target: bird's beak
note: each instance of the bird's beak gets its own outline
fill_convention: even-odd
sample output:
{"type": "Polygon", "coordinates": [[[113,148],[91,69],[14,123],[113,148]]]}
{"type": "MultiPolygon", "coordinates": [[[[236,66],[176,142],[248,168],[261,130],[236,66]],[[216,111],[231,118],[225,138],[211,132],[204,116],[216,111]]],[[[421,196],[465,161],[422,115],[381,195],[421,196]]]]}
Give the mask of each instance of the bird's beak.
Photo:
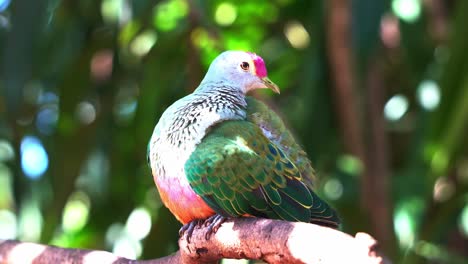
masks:
{"type": "Polygon", "coordinates": [[[278,86],[274,83],[267,77],[263,77],[262,80],[262,81],[266,87],[270,88],[272,91],[278,94],[280,94],[280,91],[278,86]]]}

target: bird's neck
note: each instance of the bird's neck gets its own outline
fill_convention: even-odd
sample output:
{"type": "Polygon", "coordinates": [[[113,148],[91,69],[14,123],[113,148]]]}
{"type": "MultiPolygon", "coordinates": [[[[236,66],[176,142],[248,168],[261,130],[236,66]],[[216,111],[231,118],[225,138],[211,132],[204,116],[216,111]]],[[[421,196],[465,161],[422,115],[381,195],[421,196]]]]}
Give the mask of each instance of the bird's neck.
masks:
{"type": "Polygon", "coordinates": [[[246,115],[246,109],[247,105],[245,96],[238,88],[222,83],[205,83],[196,89],[186,102],[177,109],[168,131],[169,141],[176,147],[186,147],[190,148],[198,144],[205,135],[208,129],[215,124],[227,120],[235,120],[244,119],[246,115]]]}

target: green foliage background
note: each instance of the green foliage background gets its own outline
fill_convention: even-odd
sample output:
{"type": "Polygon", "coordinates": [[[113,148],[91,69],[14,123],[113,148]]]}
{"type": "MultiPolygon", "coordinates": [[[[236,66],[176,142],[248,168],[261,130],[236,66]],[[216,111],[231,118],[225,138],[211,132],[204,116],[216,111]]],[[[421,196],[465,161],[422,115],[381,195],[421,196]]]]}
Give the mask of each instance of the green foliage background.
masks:
{"type": "Polygon", "coordinates": [[[277,0],[272,1],[130,0],[17,0],[0,2],[0,236],[70,247],[101,249],[122,252],[122,248],[145,259],[168,255],[176,250],[179,224],[161,204],[146,161],[146,146],[157,120],[166,107],[195,88],[212,59],[223,50],[236,49],[253,51],[265,58],[271,79],[282,88],[279,97],[263,91],[255,95],[266,101],[281,114],[307,151],[319,174],[318,191],[337,208],[342,217],[344,231],[350,233],[362,231],[374,234],[395,263],[466,263],[468,259],[468,146],[466,136],[468,113],[468,2],[435,0],[329,1],[277,0]],[[45,173],[34,179],[26,176],[21,167],[21,145],[26,135],[40,140],[48,155],[49,164],[45,173]],[[425,108],[419,97],[424,85],[430,85],[441,99],[434,109],[425,108]],[[129,217],[136,207],[142,216],[149,212],[151,227],[149,234],[135,237],[135,226],[144,225],[144,217],[132,222],[129,217]],[[385,117],[384,110],[395,97],[404,100],[393,109],[404,114],[394,120],[385,117]],[[333,17],[344,20],[345,36],[334,33],[333,17]],[[347,98],[340,92],[340,77],[352,79],[347,98]],[[414,3],[421,13],[408,6],[398,9],[398,2],[414,3]],[[415,19],[408,18],[407,10],[417,13],[415,19]],[[358,140],[350,135],[347,131],[358,131],[358,140]],[[349,57],[342,57],[341,47],[349,57]],[[346,114],[348,108],[356,112],[346,114]]]}

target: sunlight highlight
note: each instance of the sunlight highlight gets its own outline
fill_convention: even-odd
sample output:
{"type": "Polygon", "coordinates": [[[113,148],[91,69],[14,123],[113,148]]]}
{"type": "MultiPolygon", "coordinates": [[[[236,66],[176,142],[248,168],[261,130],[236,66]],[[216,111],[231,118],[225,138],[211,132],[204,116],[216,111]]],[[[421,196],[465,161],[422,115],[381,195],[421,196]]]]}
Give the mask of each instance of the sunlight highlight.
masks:
{"type": "Polygon", "coordinates": [[[107,263],[111,264],[112,263],[117,263],[118,259],[118,257],[108,252],[102,251],[95,251],[95,250],[90,252],[83,257],[83,264],[90,264],[103,263],[101,264],[107,263]]]}
{"type": "Polygon", "coordinates": [[[11,250],[9,255],[9,259],[13,259],[18,262],[15,263],[33,263],[34,259],[38,257],[40,254],[46,250],[46,246],[37,244],[29,243],[22,243],[17,245],[11,250]],[[24,253],[27,252],[27,254],[24,253]]]}
{"type": "Polygon", "coordinates": [[[224,241],[227,245],[239,245],[240,243],[239,235],[239,231],[235,230],[234,227],[234,223],[232,222],[226,222],[222,224],[222,228],[221,228],[214,234],[220,241],[224,241]]]}
{"type": "MultiPolygon", "coordinates": [[[[243,152],[250,153],[254,153],[254,152],[248,145],[245,139],[239,136],[237,136],[235,141],[233,142],[238,149],[243,152]]],[[[231,145],[227,145],[223,148],[228,149],[230,149],[234,147],[231,145]]]]}

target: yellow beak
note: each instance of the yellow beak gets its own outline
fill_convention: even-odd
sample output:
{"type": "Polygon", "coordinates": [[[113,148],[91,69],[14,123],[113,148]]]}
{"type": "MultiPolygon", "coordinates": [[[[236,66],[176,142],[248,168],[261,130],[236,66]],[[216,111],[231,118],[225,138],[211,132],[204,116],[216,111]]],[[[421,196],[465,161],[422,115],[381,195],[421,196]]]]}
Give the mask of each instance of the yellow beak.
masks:
{"type": "Polygon", "coordinates": [[[269,77],[266,77],[262,78],[262,80],[266,87],[270,88],[272,91],[278,94],[280,94],[280,92],[279,87],[268,78],[269,77]]]}

